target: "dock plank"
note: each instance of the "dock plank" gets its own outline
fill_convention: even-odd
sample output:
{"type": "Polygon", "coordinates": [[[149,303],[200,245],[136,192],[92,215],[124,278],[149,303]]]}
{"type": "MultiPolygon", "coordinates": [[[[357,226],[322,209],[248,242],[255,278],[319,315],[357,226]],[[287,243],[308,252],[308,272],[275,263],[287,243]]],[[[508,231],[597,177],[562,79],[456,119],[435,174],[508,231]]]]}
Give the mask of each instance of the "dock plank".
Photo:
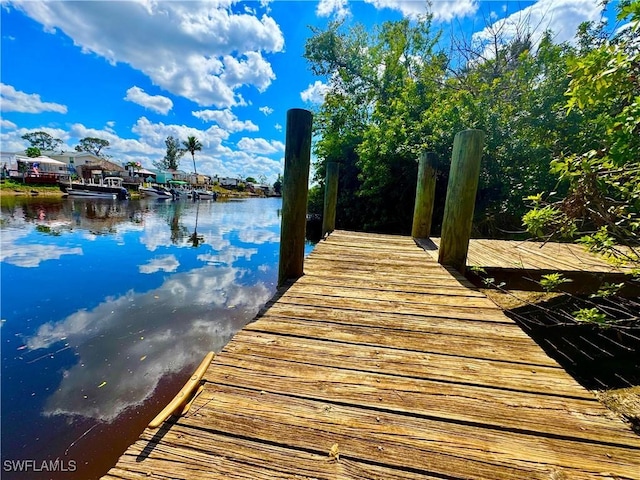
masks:
{"type": "Polygon", "coordinates": [[[242,338],[242,342],[233,342],[225,348],[225,352],[241,355],[246,355],[278,359],[314,365],[335,367],[362,372],[379,373],[383,372],[406,377],[497,388],[564,397],[574,397],[595,402],[596,398],[594,394],[585,390],[576,390],[574,380],[565,371],[554,366],[534,366],[484,359],[454,356],[449,354],[425,353],[388,347],[370,346],[361,344],[337,345],[327,345],[328,340],[306,337],[302,338],[281,336],[257,331],[255,335],[248,335],[242,338]],[[493,375],[498,369],[501,373],[500,378],[493,375]]]}
{"type": "Polygon", "coordinates": [[[606,445],[581,443],[564,439],[545,438],[446,422],[362,408],[350,405],[341,405],[261,391],[247,390],[215,384],[199,397],[199,408],[194,415],[180,419],[182,424],[225,431],[240,436],[248,435],[278,444],[285,444],[320,453],[327,452],[335,442],[340,446],[341,457],[357,459],[402,468],[409,468],[431,474],[491,480],[498,478],[548,478],[552,471],[564,472],[567,477],[581,479],[606,478],[606,475],[629,479],[636,477],[640,451],[606,445]],[[242,415],[234,414],[234,410],[243,411],[242,415]]]}

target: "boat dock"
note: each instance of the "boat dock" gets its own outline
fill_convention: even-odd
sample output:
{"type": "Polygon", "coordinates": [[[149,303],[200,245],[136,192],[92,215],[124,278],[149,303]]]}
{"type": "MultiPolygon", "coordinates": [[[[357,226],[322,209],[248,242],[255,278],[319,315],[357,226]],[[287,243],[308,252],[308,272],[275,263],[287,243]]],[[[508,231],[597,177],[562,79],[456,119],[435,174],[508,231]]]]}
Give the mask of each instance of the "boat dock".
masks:
{"type": "MultiPolygon", "coordinates": [[[[624,282],[631,279],[632,267],[609,261],[601,256],[589,253],[583,245],[569,243],[543,242],[527,240],[520,241],[488,239],[470,239],[466,263],[467,267],[480,267],[486,276],[493,278],[496,284],[504,282],[505,288],[517,290],[530,290],[541,289],[537,284],[543,275],[559,272],[570,282],[563,285],[563,290],[572,293],[590,293],[596,291],[605,282],[613,283],[624,282]]],[[[417,242],[437,261],[440,238],[434,237],[426,239],[418,239],[417,242]]],[[[626,295],[640,296],[640,288],[628,282],[622,292],[626,295]]],[[[628,255],[634,255],[629,249],[618,247],[621,252],[628,255]]],[[[476,284],[482,283],[478,276],[476,284]]]]}
{"type": "Polygon", "coordinates": [[[171,418],[158,429],[146,429],[103,479],[375,479],[476,479],[497,480],[640,479],[640,437],[562,369],[507,316],[453,268],[442,266],[409,237],[336,231],[318,245],[305,261],[303,277],[284,285],[254,321],[237,334],[213,360],[204,375],[204,389],[185,416],[171,418]]]}

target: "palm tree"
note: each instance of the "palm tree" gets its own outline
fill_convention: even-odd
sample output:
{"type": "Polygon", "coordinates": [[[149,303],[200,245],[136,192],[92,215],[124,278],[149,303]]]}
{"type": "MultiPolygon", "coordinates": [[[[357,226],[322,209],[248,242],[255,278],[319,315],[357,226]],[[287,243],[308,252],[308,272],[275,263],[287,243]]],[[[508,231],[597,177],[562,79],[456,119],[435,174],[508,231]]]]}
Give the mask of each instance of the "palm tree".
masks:
{"type": "Polygon", "coordinates": [[[195,161],[195,151],[202,151],[202,145],[199,141],[195,136],[189,136],[186,141],[183,141],[184,150],[190,152],[192,156],[194,169],[195,174],[197,179],[197,173],[195,161]]]}

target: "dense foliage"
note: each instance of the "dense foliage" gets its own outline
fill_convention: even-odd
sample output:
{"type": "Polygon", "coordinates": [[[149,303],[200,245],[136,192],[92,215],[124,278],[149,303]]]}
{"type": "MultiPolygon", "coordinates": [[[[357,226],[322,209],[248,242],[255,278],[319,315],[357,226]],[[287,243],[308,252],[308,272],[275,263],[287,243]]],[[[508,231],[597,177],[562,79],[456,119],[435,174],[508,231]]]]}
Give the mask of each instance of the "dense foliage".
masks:
{"type": "Polygon", "coordinates": [[[162,170],[178,170],[180,158],[183,156],[186,150],[182,149],[179,139],[172,136],[168,136],[165,140],[166,149],[166,153],[162,160],[153,162],[155,167],[162,170]]]}
{"type": "MultiPolygon", "coordinates": [[[[579,191],[588,197],[604,184],[622,185],[611,203],[619,216],[627,215],[626,229],[633,232],[637,225],[638,187],[638,127],[640,120],[638,93],[638,36],[631,26],[608,40],[601,25],[585,24],[580,28],[576,45],[553,43],[553,31],[537,36],[525,25],[518,26],[515,36],[506,37],[502,30],[488,28],[484,43],[458,42],[447,53],[438,50],[439,36],[428,16],[415,21],[386,22],[370,33],[358,26],[348,29],[339,23],[331,23],[326,30],[314,30],[306,45],[305,56],[313,73],[325,77],[330,88],[315,117],[317,180],[322,185],[326,162],[341,163],[337,227],[408,233],[411,227],[418,155],[421,150],[436,151],[440,164],[433,231],[437,233],[442,212],[453,139],[457,132],[469,128],[479,128],[487,133],[474,224],[477,234],[499,236],[522,228],[522,218],[531,207],[528,197],[539,200],[537,213],[548,207],[536,220],[539,233],[549,233],[545,214],[559,225],[560,206],[543,205],[550,192],[569,205],[579,191]],[[585,164],[600,173],[590,180],[585,164]]],[[[637,15],[639,0],[621,4],[621,18],[637,15]]],[[[563,234],[575,229],[564,222],[563,234]]]]}
{"type": "Polygon", "coordinates": [[[542,194],[531,197],[535,207],[523,218],[530,232],[539,235],[559,235],[571,238],[577,236],[592,249],[612,255],[627,262],[638,263],[638,258],[634,251],[616,249],[615,244],[625,244],[631,247],[638,247],[638,232],[640,228],[640,36],[640,1],[622,5],[619,18],[630,17],[631,21],[614,39],[599,41],[593,36],[581,55],[569,61],[570,81],[567,92],[567,111],[579,115],[583,126],[578,136],[579,142],[577,147],[555,158],[551,164],[551,171],[569,185],[567,194],[558,199],[555,194],[542,194]]]}

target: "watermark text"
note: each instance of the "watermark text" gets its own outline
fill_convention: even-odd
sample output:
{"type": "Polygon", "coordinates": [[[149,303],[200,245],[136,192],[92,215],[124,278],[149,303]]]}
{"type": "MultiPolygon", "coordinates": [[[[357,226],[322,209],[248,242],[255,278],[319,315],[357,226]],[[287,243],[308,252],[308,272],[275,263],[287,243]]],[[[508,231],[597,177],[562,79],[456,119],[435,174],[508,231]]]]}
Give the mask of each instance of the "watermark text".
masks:
{"type": "Polygon", "coordinates": [[[4,460],[2,467],[5,472],[75,472],[77,468],[76,460],[66,460],[58,458],[54,460],[49,459],[45,460],[24,459],[16,460],[4,460]]]}

